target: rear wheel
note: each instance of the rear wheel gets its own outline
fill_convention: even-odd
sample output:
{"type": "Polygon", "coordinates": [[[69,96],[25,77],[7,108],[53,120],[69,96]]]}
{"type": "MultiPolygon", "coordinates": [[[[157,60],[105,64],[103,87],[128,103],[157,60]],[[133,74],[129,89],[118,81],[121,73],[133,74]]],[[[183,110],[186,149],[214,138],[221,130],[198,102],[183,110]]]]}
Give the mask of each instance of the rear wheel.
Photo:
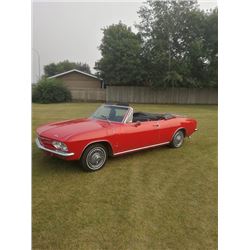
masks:
{"type": "Polygon", "coordinates": [[[90,145],[84,152],[80,160],[82,166],[85,171],[96,171],[100,169],[105,165],[107,158],[108,154],[107,153],[107,149],[103,144],[99,143],[95,143],[95,144],[90,145]]]}
{"type": "Polygon", "coordinates": [[[173,137],[172,142],[171,140],[170,146],[174,148],[178,148],[181,147],[184,141],[184,132],[182,130],[178,130],[180,131],[177,131],[173,137]]]}

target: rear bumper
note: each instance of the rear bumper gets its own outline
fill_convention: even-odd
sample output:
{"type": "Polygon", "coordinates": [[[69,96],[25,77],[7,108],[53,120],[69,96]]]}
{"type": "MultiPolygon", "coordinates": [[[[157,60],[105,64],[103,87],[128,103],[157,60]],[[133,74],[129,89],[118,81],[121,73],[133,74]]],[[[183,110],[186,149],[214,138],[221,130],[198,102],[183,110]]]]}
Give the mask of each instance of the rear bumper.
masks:
{"type": "Polygon", "coordinates": [[[38,138],[37,137],[35,141],[37,146],[37,147],[43,150],[59,156],[66,157],[72,156],[75,154],[71,152],[66,152],[55,150],[53,150],[46,148],[42,145],[41,144],[38,138]]]}

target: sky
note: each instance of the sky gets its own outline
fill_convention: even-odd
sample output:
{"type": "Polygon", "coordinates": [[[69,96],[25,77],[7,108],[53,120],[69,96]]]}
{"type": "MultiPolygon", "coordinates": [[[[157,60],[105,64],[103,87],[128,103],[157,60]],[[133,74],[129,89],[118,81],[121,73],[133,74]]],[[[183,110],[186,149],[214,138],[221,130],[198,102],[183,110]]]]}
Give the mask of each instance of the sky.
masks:
{"type": "MultiPolygon", "coordinates": [[[[131,27],[134,32],[135,30],[134,25],[140,21],[137,12],[144,1],[112,2],[69,2],[65,1],[59,2],[34,1],[32,4],[32,82],[36,82],[39,78],[39,61],[40,63],[40,75],[43,75],[43,66],[53,62],[57,62],[67,60],[74,62],[80,62],[89,64],[92,72],[95,72],[93,68],[96,61],[101,58],[101,54],[98,49],[103,35],[102,28],[120,21],[131,27]]],[[[216,0],[199,0],[200,7],[203,9],[209,9],[217,6],[216,0]]]]}

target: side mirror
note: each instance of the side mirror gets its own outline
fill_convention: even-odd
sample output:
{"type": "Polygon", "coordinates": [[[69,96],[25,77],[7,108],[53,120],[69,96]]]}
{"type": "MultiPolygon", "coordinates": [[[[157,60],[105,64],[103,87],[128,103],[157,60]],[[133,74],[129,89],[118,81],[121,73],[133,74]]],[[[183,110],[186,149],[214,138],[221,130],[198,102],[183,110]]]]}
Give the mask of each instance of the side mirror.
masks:
{"type": "Polygon", "coordinates": [[[138,120],[135,124],[135,127],[142,125],[141,124],[140,120],[139,122],[138,120]]]}

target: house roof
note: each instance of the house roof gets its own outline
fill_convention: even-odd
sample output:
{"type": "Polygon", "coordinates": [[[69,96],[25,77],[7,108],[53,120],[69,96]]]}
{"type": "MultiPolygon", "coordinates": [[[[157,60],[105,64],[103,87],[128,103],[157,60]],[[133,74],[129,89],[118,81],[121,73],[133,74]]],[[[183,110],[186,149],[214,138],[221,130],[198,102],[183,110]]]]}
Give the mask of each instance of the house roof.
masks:
{"type": "Polygon", "coordinates": [[[55,75],[47,78],[50,78],[48,79],[56,78],[56,77],[65,75],[70,73],[75,72],[91,77],[99,80],[103,80],[102,79],[97,77],[97,76],[81,71],[76,69],[74,69],[61,73],[55,75]]]}

